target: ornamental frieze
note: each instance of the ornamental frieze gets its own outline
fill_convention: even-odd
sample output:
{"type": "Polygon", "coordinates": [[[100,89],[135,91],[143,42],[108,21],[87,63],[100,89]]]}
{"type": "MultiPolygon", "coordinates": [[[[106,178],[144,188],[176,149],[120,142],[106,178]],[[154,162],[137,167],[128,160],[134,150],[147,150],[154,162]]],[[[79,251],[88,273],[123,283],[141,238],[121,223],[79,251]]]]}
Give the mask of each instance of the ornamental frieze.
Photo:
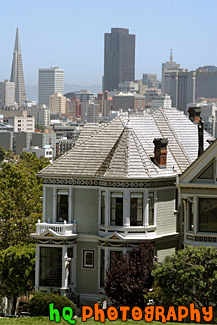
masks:
{"type": "Polygon", "coordinates": [[[130,182],[122,181],[124,182],[118,181],[110,181],[94,180],[74,179],[60,179],[46,178],[48,179],[43,179],[43,183],[45,184],[62,185],[69,185],[90,186],[110,187],[121,188],[141,188],[160,187],[171,186],[175,186],[175,180],[155,181],[146,182],[142,182],[128,181],[130,182]]]}

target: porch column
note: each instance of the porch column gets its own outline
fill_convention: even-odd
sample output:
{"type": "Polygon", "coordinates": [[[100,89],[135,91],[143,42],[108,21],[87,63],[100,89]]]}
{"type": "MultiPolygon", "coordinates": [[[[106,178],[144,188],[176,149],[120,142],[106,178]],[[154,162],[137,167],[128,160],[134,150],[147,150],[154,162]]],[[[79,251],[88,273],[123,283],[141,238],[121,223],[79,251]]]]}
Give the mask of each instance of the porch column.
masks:
{"type": "Polygon", "coordinates": [[[68,274],[67,270],[68,272],[67,265],[68,261],[67,252],[67,246],[63,246],[62,249],[62,289],[66,289],[68,284],[68,279],[67,272],[68,274]]]}

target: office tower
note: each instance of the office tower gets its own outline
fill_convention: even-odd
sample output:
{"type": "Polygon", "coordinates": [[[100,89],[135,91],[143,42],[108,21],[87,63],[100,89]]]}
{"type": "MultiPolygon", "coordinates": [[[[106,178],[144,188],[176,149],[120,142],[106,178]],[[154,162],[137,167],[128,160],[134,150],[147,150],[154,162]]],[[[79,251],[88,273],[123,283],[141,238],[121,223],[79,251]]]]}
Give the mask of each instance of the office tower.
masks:
{"type": "Polygon", "coordinates": [[[49,68],[39,69],[38,82],[38,105],[44,105],[49,106],[49,102],[50,96],[54,94],[54,93],[58,93],[63,94],[64,90],[64,70],[60,69],[58,68],[60,67],[53,67],[49,68]]]}
{"type": "Polygon", "coordinates": [[[105,33],[104,46],[104,68],[103,87],[103,91],[107,90],[111,91],[118,88],[118,83],[126,81],[133,81],[135,78],[135,35],[129,33],[129,29],[117,28],[112,28],[110,33],[105,33]]]}
{"type": "Polygon", "coordinates": [[[157,75],[155,74],[143,74],[142,84],[148,86],[148,88],[158,88],[159,84],[159,81],[157,79],[157,75]]]}
{"type": "Polygon", "coordinates": [[[15,103],[15,83],[13,82],[8,81],[10,80],[6,80],[2,82],[0,82],[0,107],[6,107],[13,106],[15,103]]]}
{"type": "Polygon", "coordinates": [[[51,115],[59,115],[57,116],[65,115],[66,113],[66,97],[64,96],[60,93],[55,93],[50,96],[50,100],[49,104],[50,110],[51,115]]]}
{"type": "Polygon", "coordinates": [[[165,72],[169,71],[167,70],[179,71],[180,67],[180,65],[173,61],[173,59],[172,48],[170,51],[170,60],[165,63],[162,64],[162,92],[165,92],[165,72]]]}
{"type": "Polygon", "coordinates": [[[22,61],[22,57],[20,44],[18,28],[17,27],[16,34],[15,45],[13,55],[13,59],[11,72],[11,76],[10,80],[11,82],[15,82],[15,100],[17,104],[22,105],[26,100],[26,94],[25,87],[23,70],[22,61]]]}

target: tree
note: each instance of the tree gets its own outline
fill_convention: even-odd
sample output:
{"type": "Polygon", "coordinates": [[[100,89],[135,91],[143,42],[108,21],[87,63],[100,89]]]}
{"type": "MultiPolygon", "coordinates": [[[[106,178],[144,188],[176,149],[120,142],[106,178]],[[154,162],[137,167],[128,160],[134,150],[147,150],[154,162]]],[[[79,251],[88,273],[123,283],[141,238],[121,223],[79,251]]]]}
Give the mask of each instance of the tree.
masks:
{"type": "Polygon", "coordinates": [[[162,304],[170,302],[170,305],[180,306],[179,305],[187,306],[191,303],[195,303],[198,308],[207,307],[212,303],[217,301],[217,252],[216,248],[204,247],[196,248],[188,247],[168,257],[166,257],[163,263],[158,263],[152,273],[154,277],[156,287],[160,287],[161,298],[162,304]]]}
{"type": "Polygon", "coordinates": [[[14,154],[14,153],[10,148],[6,153],[5,157],[10,160],[13,160],[15,155],[14,154]]]}
{"type": "Polygon", "coordinates": [[[15,313],[17,298],[21,295],[28,293],[32,291],[34,287],[35,259],[35,245],[32,244],[28,246],[18,246],[8,247],[7,249],[0,251],[0,295],[4,297],[13,298],[13,309],[12,313],[15,313]]]}
{"type": "Polygon", "coordinates": [[[37,178],[36,173],[48,164],[47,160],[40,160],[32,154],[28,154],[24,156],[23,160],[16,164],[10,163],[6,164],[2,169],[0,173],[0,239],[1,237],[0,245],[0,249],[5,249],[10,246],[13,245],[33,242],[29,234],[35,231],[35,225],[38,219],[42,217],[42,197],[43,193],[42,188],[42,183],[41,179],[37,178]]]}
{"type": "Polygon", "coordinates": [[[144,308],[145,305],[144,300],[144,294],[147,293],[152,284],[152,279],[151,272],[153,268],[153,246],[149,244],[142,244],[137,248],[132,249],[134,250],[129,251],[127,255],[122,255],[120,259],[114,255],[112,258],[111,264],[106,273],[105,293],[112,301],[115,305],[120,306],[131,306],[129,307],[138,306],[144,308]]]}
{"type": "Polygon", "coordinates": [[[5,156],[5,148],[1,147],[0,148],[0,162],[2,162],[4,160],[5,156]]]}

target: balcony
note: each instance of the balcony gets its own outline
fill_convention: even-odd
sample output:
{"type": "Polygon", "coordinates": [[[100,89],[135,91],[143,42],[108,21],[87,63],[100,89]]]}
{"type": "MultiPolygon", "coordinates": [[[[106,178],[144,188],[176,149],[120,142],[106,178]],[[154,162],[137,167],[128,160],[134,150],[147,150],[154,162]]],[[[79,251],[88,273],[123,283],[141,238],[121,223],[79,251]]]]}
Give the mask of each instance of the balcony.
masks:
{"type": "Polygon", "coordinates": [[[73,223],[68,224],[65,220],[64,223],[49,223],[43,222],[41,223],[39,219],[38,222],[36,225],[36,235],[40,235],[44,232],[48,230],[52,230],[53,231],[59,235],[64,236],[69,236],[75,234],[76,234],[76,228],[77,224],[75,223],[71,224],[73,223]]]}
{"type": "Polygon", "coordinates": [[[148,235],[152,235],[154,234],[156,230],[156,226],[145,226],[147,227],[139,226],[110,226],[108,227],[103,225],[99,225],[98,228],[98,234],[101,236],[106,236],[111,233],[114,232],[116,232],[121,234],[124,236],[130,235],[141,236],[148,235]]]}

